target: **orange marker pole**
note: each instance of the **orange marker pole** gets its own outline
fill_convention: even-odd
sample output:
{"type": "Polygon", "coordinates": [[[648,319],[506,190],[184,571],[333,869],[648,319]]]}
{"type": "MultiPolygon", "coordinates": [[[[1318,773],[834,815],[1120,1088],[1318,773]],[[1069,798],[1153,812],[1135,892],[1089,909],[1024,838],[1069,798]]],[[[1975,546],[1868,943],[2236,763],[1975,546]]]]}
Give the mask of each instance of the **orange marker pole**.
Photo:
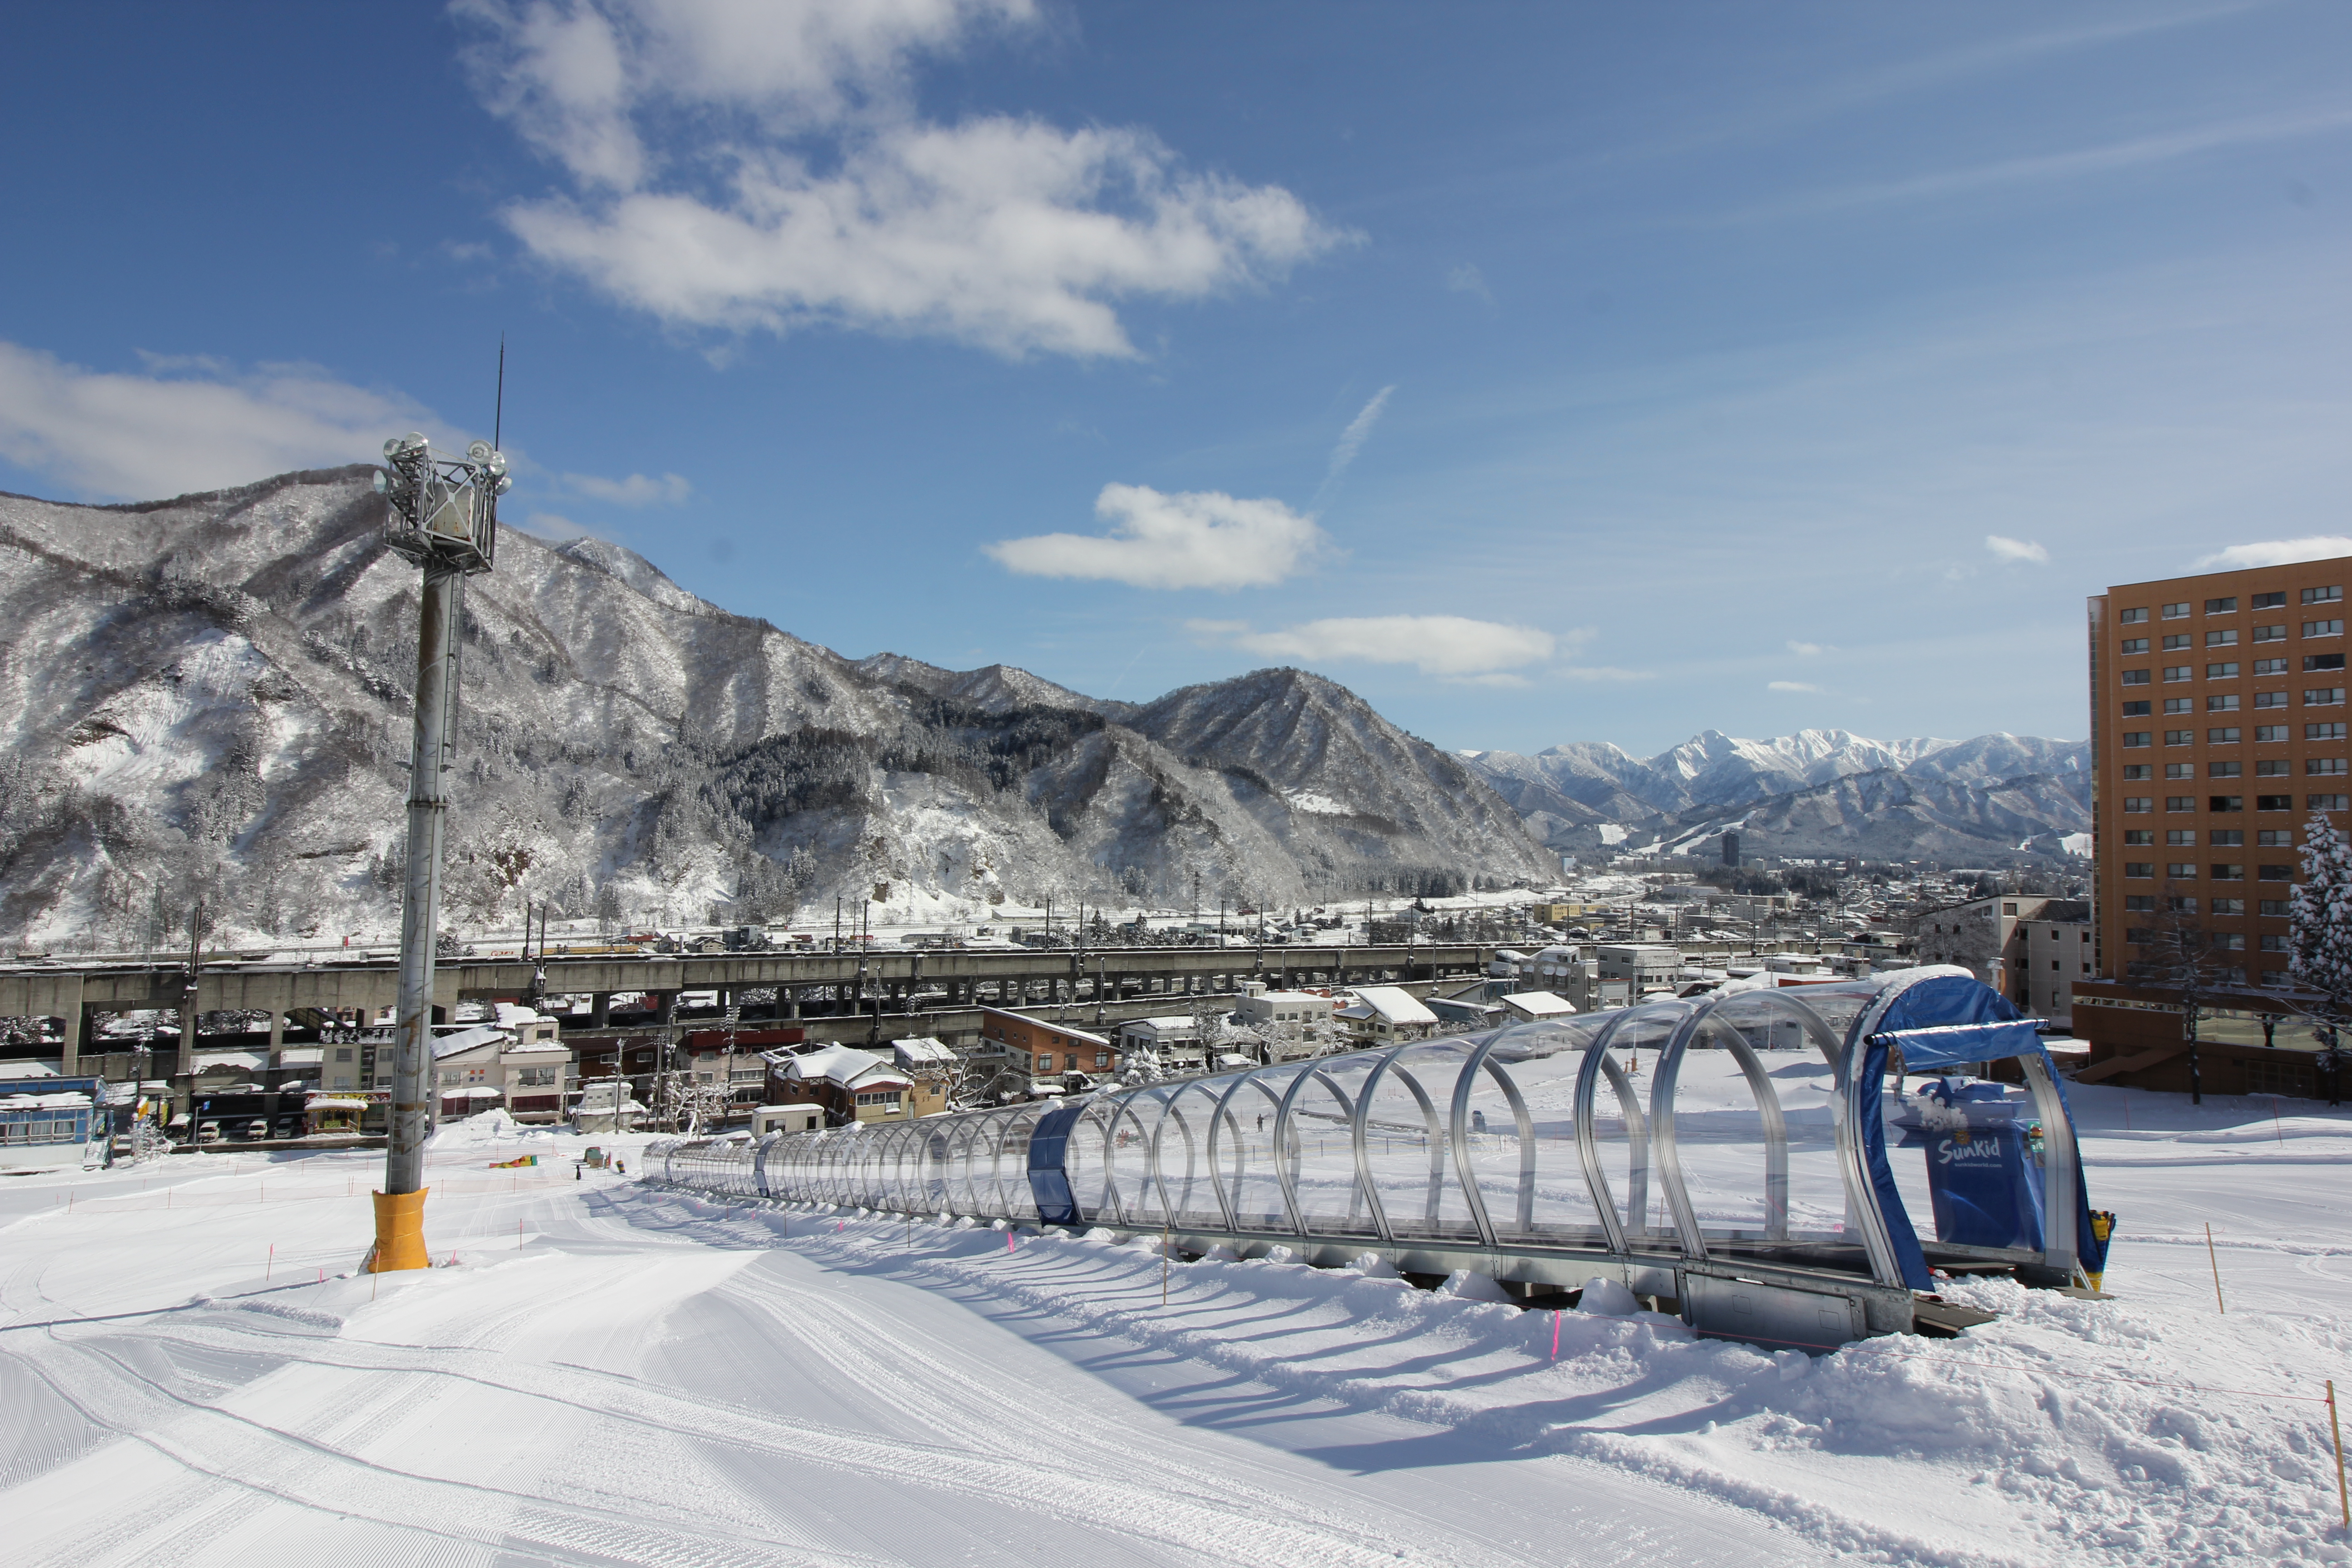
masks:
{"type": "Polygon", "coordinates": [[[2346,1530],[2352,1533],[2352,1494],[2347,1492],[2340,1423],[2332,1378],[2326,1382],[2326,1401],[2330,1415],[2331,1430],[2338,1476],[2339,1505],[2346,1530]]]}

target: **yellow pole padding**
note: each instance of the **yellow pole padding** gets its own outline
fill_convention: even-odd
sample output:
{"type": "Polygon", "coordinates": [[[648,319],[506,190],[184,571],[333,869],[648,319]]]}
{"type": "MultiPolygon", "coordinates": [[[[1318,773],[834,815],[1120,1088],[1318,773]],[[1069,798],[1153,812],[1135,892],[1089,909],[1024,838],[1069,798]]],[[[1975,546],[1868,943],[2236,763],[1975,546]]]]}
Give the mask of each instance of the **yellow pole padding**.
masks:
{"type": "Polygon", "coordinates": [[[427,1188],[410,1193],[389,1194],[380,1192],[372,1193],[376,1218],[376,1242],[368,1268],[376,1273],[430,1268],[430,1259],[423,1234],[423,1216],[427,1188]]]}

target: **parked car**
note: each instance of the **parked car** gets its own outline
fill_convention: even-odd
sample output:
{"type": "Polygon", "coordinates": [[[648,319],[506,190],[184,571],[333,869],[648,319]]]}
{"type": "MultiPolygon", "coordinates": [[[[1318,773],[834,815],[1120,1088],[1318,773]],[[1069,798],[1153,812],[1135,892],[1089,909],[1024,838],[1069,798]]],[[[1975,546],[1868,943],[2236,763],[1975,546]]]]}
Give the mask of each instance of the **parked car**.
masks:
{"type": "Polygon", "coordinates": [[[246,1124],[241,1133],[243,1140],[257,1142],[268,1140],[269,1133],[269,1124],[267,1118],[255,1118],[246,1124]]]}
{"type": "Polygon", "coordinates": [[[197,1125],[196,1142],[200,1144],[216,1143],[223,1141],[224,1131],[218,1121],[205,1121],[197,1125]]]}

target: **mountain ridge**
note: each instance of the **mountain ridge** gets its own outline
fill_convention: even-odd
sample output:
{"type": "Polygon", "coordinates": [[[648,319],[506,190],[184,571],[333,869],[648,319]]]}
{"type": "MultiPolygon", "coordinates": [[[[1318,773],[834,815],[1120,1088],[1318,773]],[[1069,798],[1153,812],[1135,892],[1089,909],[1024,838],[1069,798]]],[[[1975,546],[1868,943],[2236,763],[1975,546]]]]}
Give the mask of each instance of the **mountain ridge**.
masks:
{"type": "MultiPolygon", "coordinates": [[[[887,653],[858,661],[688,594],[642,555],[597,540],[551,542],[505,530],[495,572],[468,581],[446,906],[455,927],[515,923],[526,898],[616,921],[765,919],[879,893],[887,920],[973,919],[999,901],[1178,901],[1192,894],[1289,904],[1369,890],[1451,891],[1470,880],[1549,879],[1558,864],[1477,773],[1386,721],[1346,688],[1304,671],[1262,671],[1137,705],[1092,699],[1005,665],[957,673],[887,653]]],[[[219,931],[268,937],[389,930],[396,920],[417,589],[414,568],[384,550],[371,468],[283,474],[246,487],[105,508],[0,497],[0,608],[18,632],[0,658],[0,931],[31,942],[152,945],[174,934],[198,900],[219,931]]]]}

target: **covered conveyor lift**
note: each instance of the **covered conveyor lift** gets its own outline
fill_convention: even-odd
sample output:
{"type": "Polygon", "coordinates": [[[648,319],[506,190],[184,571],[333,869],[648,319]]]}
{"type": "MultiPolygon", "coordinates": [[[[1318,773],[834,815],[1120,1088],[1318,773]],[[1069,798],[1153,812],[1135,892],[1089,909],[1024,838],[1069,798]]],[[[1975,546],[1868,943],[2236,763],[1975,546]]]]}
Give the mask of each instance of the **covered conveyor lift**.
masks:
{"type": "Polygon", "coordinates": [[[1676,1311],[1700,1333],[1821,1350],[1866,1335],[1965,1321],[1936,1302],[1937,1272],[2009,1272],[2032,1284],[2068,1286],[2102,1267],[2067,1104],[2033,1022],[1963,970],[1931,966],[1832,984],[1739,990],[1032,1104],[744,1141],[674,1142],[649,1148],[649,1169],[662,1180],[746,1197],[826,1203],[917,1215],[1169,1233],[1189,1250],[1286,1248],[1326,1267],[1375,1251],[1406,1274],[1484,1273],[1525,1298],[1546,1298],[1606,1278],[1676,1311]],[[2021,1086],[1992,1079],[1993,1063],[2016,1063],[2021,1086]]]}

